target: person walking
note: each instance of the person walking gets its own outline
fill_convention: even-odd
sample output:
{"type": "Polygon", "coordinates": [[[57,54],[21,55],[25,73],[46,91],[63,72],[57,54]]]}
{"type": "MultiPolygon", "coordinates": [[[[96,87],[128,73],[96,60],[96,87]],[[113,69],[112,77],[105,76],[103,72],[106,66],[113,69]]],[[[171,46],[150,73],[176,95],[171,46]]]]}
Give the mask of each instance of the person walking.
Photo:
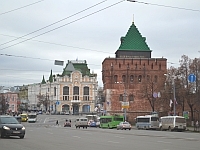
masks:
{"type": "Polygon", "coordinates": [[[197,119],[195,126],[196,124],[196,131],[199,131],[199,123],[197,119]]]}
{"type": "Polygon", "coordinates": [[[58,119],[56,122],[56,125],[59,125],[58,119]]]}

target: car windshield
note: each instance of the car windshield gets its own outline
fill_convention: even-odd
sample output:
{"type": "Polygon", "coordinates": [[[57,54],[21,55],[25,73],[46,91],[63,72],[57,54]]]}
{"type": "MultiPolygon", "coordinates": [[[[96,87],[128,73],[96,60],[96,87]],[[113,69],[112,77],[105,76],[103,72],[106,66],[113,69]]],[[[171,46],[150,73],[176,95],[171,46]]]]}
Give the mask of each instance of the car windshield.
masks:
{"type": "Polygon", "coordinates": [[[123,124],[130,124],[127,122],[123,122],[123,124]]]}
{"type": "Polygon", "coordinates": [[[1,119],[0,117],[0,122],[3,124],[19,124],[19,123],[16,118],[12,117],[2,117],[1,119]]]}

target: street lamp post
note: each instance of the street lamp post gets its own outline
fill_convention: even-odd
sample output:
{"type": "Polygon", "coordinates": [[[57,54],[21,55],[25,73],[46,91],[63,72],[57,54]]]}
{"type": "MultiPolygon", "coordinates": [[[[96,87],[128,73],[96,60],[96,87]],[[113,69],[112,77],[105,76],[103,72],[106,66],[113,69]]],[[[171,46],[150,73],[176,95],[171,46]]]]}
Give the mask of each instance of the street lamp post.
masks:
{"type": "Polygon", "coordinates": [[[173,110],[174,108],[174,116],[176,116],[176,102],[175,89],[175,85],[174,76],[173,78],[173,96],[174,102],[173,100],[174,106],[173,110]]]}

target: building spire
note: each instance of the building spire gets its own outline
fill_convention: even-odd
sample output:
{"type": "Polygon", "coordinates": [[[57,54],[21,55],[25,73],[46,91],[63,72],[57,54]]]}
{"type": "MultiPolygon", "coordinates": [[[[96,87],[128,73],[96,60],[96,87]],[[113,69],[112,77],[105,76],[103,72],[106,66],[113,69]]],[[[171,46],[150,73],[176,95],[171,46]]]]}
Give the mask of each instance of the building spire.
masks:
{"type": "Polygon", "coordinates": [[[46,82],[43,74],[42,84],[45,84],[46,82]]]}
{"type": "Polygon", "coordinates": [[[133,15],[133,19],[132,24],[134,24],[134,13],[133,15]]]}
{"type": "Polygon", "coordinates": [[[52,83],[53,81],[52,69],[51,68],[51,73],[49,77],[49,82],[52,83]]]}

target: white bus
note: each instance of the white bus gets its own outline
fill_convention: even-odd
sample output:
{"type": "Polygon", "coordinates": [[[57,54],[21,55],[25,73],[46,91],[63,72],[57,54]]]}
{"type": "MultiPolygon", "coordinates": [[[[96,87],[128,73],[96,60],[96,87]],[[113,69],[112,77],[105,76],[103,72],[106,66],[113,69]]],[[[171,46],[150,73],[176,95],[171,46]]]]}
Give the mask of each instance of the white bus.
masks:
{"type": "Polygon", "coordinates": [[[159,129],[159,120],[158,116],[154,115],[147,115],[143,116],[138,116],[134,119],[136,119],[136,128],[139,129],[155,129],[155,130],[159,129]]]}
{"type": "Polygon", "coordinates": [[[164,117],[160,117],[160,123],[159,127],[161,131],[164,130],[175,131],[173,130],[180,131],[185,131],[186,129],[186,119],[182,116],[162,116],[164,117]]]}
{"type": "Polygon", "coordinates": [[[37,114],[35,113],[31,113],[29,114],[28,115],[28,122],[31,123],[31,122],[34,123],[37,121],[37,114]]]}

